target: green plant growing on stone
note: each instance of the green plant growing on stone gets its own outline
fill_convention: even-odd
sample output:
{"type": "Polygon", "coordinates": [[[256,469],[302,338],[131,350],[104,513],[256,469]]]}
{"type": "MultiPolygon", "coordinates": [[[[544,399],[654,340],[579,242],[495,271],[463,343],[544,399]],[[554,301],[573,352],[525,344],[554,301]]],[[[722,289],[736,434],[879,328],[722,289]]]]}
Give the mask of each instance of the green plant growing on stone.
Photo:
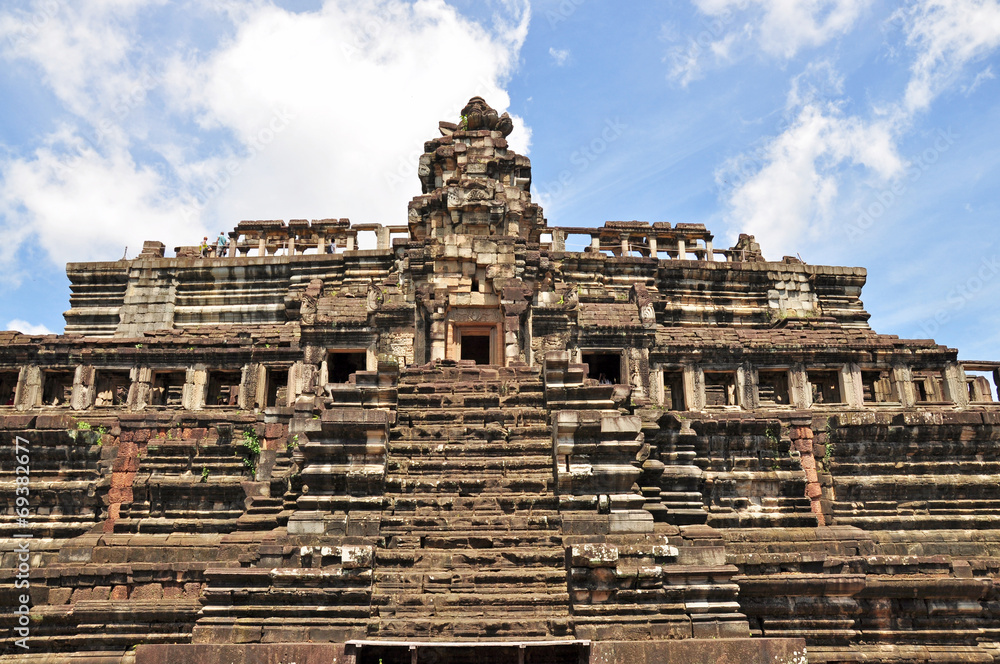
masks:
{"type": "Polygon", "coordinates": [[[290,451],[299,445],[299,438],[298,434],[294,434],[290,439],[287,445],[287,451],[290,451]]]}
{"type": "Polygon", "coordinates": [[[240,446],[245,449],[245,455],[243,459],[243,463],[248,469],[252,479],[256,479],[257,465],[262,448],[260,438],[253,429],[246,429],[243,433],[240,446]]]}
{"type": "Polygon", "coordinates": [[[82,421],[77,421],[77,430],[88,431],[92,429],[92,425],[88,422],[82,421]]]}
{"type": "Polygon", "coordinates": [[[207,482],[210,472],[209,468],[207,466],[203,466],[201,474],[201,482],[203,483],[207,482]]]}
{"type": "Polygon", "coordinates": [[[143,348],[143,344],[141,343],[136,343],[135,346],[136,349],[140,349],[143,348]]]}

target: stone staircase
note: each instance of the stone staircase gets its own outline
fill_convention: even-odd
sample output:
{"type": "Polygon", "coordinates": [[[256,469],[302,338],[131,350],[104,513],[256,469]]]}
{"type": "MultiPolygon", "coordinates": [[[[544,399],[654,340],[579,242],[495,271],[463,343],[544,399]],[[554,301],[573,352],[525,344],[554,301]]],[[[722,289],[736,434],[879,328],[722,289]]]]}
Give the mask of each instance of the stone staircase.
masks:
{"type": "Polygon", "coordinates": [[[368,636],[383,639],[547,639],[572,637],[564,546],[561,537],[558,498],[554,493],[550,434],[542,380],[537,369],[522,367],[481,367],[465,362],[445,361],[405,371],[400,378],[396,427],[392,429],[388,451],[385,499],[372,598],[373,614],[368,636]]]}

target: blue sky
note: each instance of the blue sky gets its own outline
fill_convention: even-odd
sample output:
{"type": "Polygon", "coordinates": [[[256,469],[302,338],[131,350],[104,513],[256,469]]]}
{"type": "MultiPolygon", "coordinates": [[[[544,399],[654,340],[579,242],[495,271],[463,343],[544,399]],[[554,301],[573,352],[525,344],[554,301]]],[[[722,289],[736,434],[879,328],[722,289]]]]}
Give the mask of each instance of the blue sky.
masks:
{"type": "Polygon", "coordinates": [[[810,264],[862,265],[870,271],[863,298],[877,331],[957,346],[963,359],[1000,359],[1000,246],[998,229],[1000,162],[1000,8],[996,0],[669,0],[616,3],[594,0],[382,1],[309,0],[9,0],[0,14],[0,322],[0,327],[60,332],[69,295],[64,262],[134,257],[146,239],[189,245],[247,219],[348,217],[357,222],[404,223],[407,200],[418,192],[416,160],[440,119],[456,120],[462,104],[475,93],[516,117],[512,145],[532,158],[535,196],[551,225],[595,226],[612,219],[705,223],[716,235],[716,246],[730,246],[740,232],[755,234],[769,260],[796,254],[810,264]]]}

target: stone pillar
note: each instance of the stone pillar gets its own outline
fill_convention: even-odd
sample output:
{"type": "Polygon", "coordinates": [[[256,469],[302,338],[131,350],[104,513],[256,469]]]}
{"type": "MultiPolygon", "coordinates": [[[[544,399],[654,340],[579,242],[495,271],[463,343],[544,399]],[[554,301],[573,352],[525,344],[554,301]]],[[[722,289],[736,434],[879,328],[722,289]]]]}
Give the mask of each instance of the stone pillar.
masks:
{"type": "Polygon", "coordinates": [[[263,233],[259,236],[258,243],[258,252],[260,256],[265,256],[267,252],[266,251],[266,238],[263,233]]]}
{"type": "Polygon", "coordinates": [[[230,237],[228,244],[228,257],[236,257],[238,252],[237,249],[237,238],[230,237]]]}
{"type": "Polygon", "coordinates": [[[705,260],[710,262],[714,262],[713,245],[712,240],[706,240],[706,251],[705,260]]]}
{"type": "Polygon", "coordinates": [[[1000,368],[998,368],[993,370],[993,383],[995,388],[997,388],[997,394],[991,396],[991,400],[994,400],[1000,402],[1000,368]]]}
{"type": "Polygon", "coordinates": [[[656,236],[652,235],[648,237],[648,241],[650,253],[651,258],[657,258],[658,249],[656,236]]]}
{"type": "Polygon", "coordinates": [[[623,257],[629,255],[630,245],[630,239],[629,235],[625,234],[621,234],[620,238],[621,250],[621,254],[623,257]]]}
{"type": "Polygon", "coordinates": [[[505,366],[520,359],[520,317],[516,315],[509,315],[504,318],[503,332],[504,354],[504,364],[505,366]]]}
{"type": "Polygon", "coordinates": [[[811,386],[808,379],[808,374],[804,364],[798,363],[791,366],[788,373],[789,377],[789,393],[790,401],[796,408],[809,408],[812,404],[812,394],[811,386]]]}
{"type": "Polygon", "coordinates": [[[431,313],[430,320],[430,338],[431,342],[430,353],[430,361],[446,359],[447,333],[447,325],[444,314],[436,311],[431,313]]]}
{"type": "Polygon", "coordinates": [[[552,236],[553,240],[552,245],[552,251],[561,252],[565,252],[566,240],[566,235],[565,231],[559,230],[552,230],[552,236]]]}
{"type": "Polygon", "coordinates": [[[313,384],[319,369],[314,365],[301,362],[297,362],[290,368],[288,379],[287,400],[286,404],[275,404],[281,406],[287,406],[295,403],[295,399],[307,391],[313,384]]]}
{"type": "Polygon", "coordinates": [[[288,255],[296,255],[296,236],[290,233],[288,241],[288,255]]]}
{"type": "Polygon", "coordinates": [[[592,236],[591,241],[591,245],[593,253],[600,253],[601,245],[600,239],[599,235],[597,236],[592,236]]]}
{"type": "Polygon", "coordinates": [[[317,242],[316,246],[318,254],[326,254],[326,242],[324,233],[320,232],[317,236],[317,242]]]}
{"type": "Polygon", "coordinates": [[[737,370],[736,376],[739,404],[743,409],[752,410],[759,408],[758,389],[758,384],[759,378],[756,368],[748,362],[744,362],[737,370]]]}
{"type": "Polygon", "coordinates": [[[30,365],[22,368],[20,373],[15,402],[16,409],[21,411],[36,407],[41,404],[42,394],[42,383],[43,375],[41,369],[36,365],[30,365]]]}
{"type": "Polygon", "coordinates": [[[86,366],[82,365],[77,367],[74,373],[74,380],[70,407],[74,410],[83,410],[92,407],[96,400],[96,390],[95,385],[96,371],[93,366],[86,366]]]}
{"type": "Polygon", "coordinates": [[[356,238],[354,234],[348,234],[346,242],[346,251],[353,251],[355,248],[355,244],[356,238]]]}
{"type": "Polygon", "coordinates": [[[852,363],[848,363],[843,368],[841,373],[844,390],[843,391],[843,399],[846,404],[850,406],[859,408],[864,406],[864,400],[862,374],[859,365],[852,363]]]}
{"type": "Polygon", "coordinates": [[[388,227],[384,226],[380,226],[377,230],[377,247],[381,250],[385,250],[390,248],[390,231],[388,227]]]}
{"type": "Polygon", "coordinates": [[[960,407],[967,407],[969,404],[969,396],[964,368],[958,363],[948,363],[942,372],[944,387],[944,393],[945,399],[950,401],[960,407]]]}
{"type": "Polygon", "coordinates": [[[129,391],[128,404],[130,410],[143,410],[149,405],[153,378],[153,373],[151,367],[135,367],[130,371],[132,383],[129,391]]]}
{"type": "Polygon", "coordinates": [[[678,259],[682,260],[686,259],[686,255],[687,251],[686,242],[684,239],[678,239],[677,243],[678,249],[678,259]]]}
{"type": "Polygon", "coordinates": [[[891,373],[892,377],[892,385],[897,399],[903,408],[912,408],[916,403],[916,394],[912,382],[912,373],[909,366],[901,364],[897,364],[892,367],[891,373]]]}
{"type": "Polygon", "coordinates": [[[704,410],[706,401],[705,396],[704,373],[700,366],[688,364],[683,366],[683,382],[685,402],[689,410],[696,411],[704,410]]]}
{"type": "Polygon", "coordinates": [[[186,381],[184,386],[182,399],[183,403],[183,408],[187,410],[200,410],[204,408],[205,404],[207,384],[207,371],[203,369],[188,369],[186,372],[186,381]]]}
{"type": "Polygon", "coordinates": [[[662,367],[651,368],[650,375],[650,396],[653,402],[660,406],[667,406],[669,410],[669,405],[664,403],[665,396],[664,389],[664,384],[663,371],[662,367]]]}

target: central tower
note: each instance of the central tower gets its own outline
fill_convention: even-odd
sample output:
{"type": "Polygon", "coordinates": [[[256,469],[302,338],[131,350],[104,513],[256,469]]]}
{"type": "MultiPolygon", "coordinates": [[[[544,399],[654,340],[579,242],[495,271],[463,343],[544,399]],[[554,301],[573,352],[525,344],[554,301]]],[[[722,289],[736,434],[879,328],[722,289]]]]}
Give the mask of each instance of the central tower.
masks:
{"type": "Polygon", "coordinates": [[[439,122],[441,137],[427,142],[418,169],[423,193],[410,202],[407,216],[412,248],[407,252],[408,270],[402,270],[417,299],[415,357],[418,362],[441,359],[474,360],[479,364],[505,364],[510,361],[528,361],[530,342],[525,312],[536,285],[537,261],[524,261],[530,245],[536,248],[545,221],[540,207],[530,201],[531,172],[529,159],[508,149],[507,138],[514,126],[507,112],[500,115],[480,97],[473,97],[463,109],[460,123],[439,122]]]}

